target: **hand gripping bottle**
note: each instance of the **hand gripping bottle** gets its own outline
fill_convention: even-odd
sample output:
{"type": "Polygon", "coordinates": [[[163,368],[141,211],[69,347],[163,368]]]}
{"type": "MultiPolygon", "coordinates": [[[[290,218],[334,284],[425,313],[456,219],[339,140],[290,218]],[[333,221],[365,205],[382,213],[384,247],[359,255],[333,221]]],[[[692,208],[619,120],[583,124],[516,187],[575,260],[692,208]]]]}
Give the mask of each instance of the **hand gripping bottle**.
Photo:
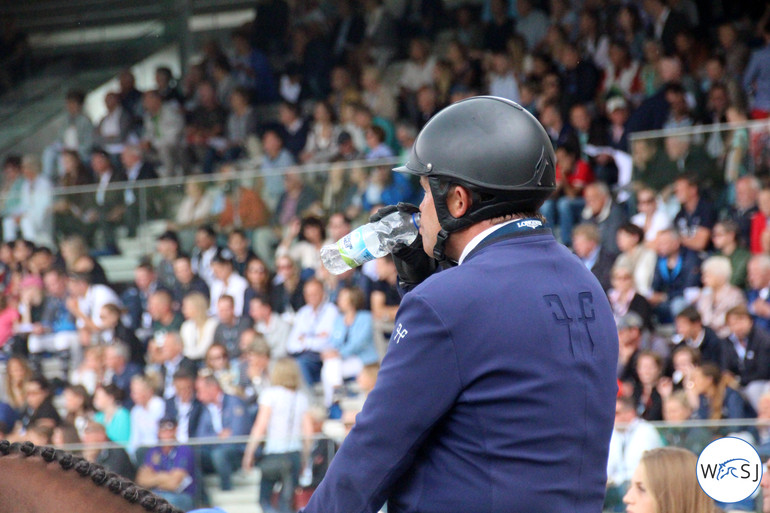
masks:
{"type": "Polygon", "coordinates": [[[408,245],[414,242],[419,232],[420,212],[410,213],[396,211],[384,217],[378,221],[366,224],[354,230],[342,238],[335,244],[330,244],[323,247],[320,253],[323,265],[332,273],[336,275],[361,265],[366,262],[389,254],[397,244],[402,243],[408,245]]]}

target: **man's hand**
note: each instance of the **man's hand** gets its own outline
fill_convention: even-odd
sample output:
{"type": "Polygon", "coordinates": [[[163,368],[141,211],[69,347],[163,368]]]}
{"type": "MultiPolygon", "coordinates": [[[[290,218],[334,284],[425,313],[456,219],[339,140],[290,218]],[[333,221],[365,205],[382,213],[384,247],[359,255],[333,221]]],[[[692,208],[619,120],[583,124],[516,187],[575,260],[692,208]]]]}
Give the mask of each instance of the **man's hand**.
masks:
{"type": "MultiPolygon", "coordinates": [[[[391,254],[398,273],[399,285],[406,291],[411,290],[436,271],[437,264],[436,260],[428,256],[425,252],[422,245],[422,237],[418,234],[415,240],[410,245],[400,244],[396,245],[391,254]]],[[[375,222],[396,211],[411,214],[419,212],[419,207],[406,203],[399,203],[395,206],[391,205],[380,209],[370,217],[370,222],[375,222]]]]}

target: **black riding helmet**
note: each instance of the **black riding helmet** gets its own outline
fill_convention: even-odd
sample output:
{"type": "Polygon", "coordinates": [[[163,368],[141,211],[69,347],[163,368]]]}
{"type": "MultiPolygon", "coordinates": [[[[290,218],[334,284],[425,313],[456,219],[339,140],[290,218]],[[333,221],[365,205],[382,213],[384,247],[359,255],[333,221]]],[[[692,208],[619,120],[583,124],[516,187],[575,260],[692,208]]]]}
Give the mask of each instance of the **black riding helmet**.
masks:
{"type": "Polygon", "coordinates": [[[423,128],[418,135],[406,164],[393,170],[428,177],[441,228],[434,251],[434,257],[440,261],[445,259],[444,244],[451,233],[483,220],[519,212],[536,212],[555,189],[555,154],[547,133],[534,116],[513,101],[493,96],[479,96],[460,101],[447,107],[434,116],[423,128]],[[472,206],[462,217],[456,218],[449,213],[446,203],[447,194],[454,183],[467,188],[472,194],[472,206]]]}

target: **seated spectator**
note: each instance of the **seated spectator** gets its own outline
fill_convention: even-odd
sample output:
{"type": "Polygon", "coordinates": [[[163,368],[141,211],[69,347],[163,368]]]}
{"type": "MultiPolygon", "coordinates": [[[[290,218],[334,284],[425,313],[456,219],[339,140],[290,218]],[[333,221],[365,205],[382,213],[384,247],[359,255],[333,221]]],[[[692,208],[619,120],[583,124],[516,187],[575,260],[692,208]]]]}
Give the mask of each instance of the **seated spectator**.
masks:
{"type": "Polygon", "coordinates": [[[332,406],[335,388],[343,386],[344,380],[357,378],[365,365],[379,362],[379,356],[375,348],[373,340],[373,325],[371,312],[363,310],[364,304],[364,292],[357,288],[344,288],[340,293],[337,300],[339,313],[334,323],[329,340],[330,348],[322,352],[323,365],[321,374],[322,382],[324,386],[324,403],[327,408],[332,406]]]}
{"type": "MultiPolygon", "coordinates": [[[[138,468],[135,480],[137,485],[148,489],[168,501],[171,505],[184,511],[193,510],[197,484],[196,480],[195,457],[191,447],[184,445],[164,445],[157,447],[152,447],[146,452],[142,465],[138,468]]],[[[165,417],[159,421],[157,429],[159,441],[169,443],[177,442],[176,434],[177,422],[174,418],[165,417]]]]}
{"type": "Polygon", "coordinates": [[[164,102],[174,101],[181,105],[184,99],[179,90],[177,82],[174,77],[171,69],[165,66],[161,66],[155,69],[155,78],[157,89],[164,102]]]}
{"type": "MultiPolygon", "coordinates": [[[[316,205],[319,200],[313,188],[312,188],[305,183],[301,175],[295,172],[287,172],[284,177],[285,191],[280,197],[276,206],[272,220],[273,226],[282,228],[289,226],[292,221],[301,218],[316,205]]],[[[267,257],[265,251],[261,251],[257,247],[257,253],[263,257],[267,257]]],[[[275,251],[272,247],[270,252],[275,251]]]]}
{"type": "MultiPolygon", "coordinates": [[[[733,379],[729,374],[721,371],[719,367],[712,363],[704,363],[694,369],[693,378],[695,391],[699,394],[699,405],[693,417],[703,420],[711,419],[713,420],[755,418],[757,413],[753,408],[732,385],[733,379]]],[[[734,427],[729,429],[736,431],[734,427]]]]}
{"type": "Polygon", "coordinates": [[[726,314],[726,321],[729,332],[726,338],[725,357],[724,368],[736,377],[746,397],[756,410],[758,407],[760,395],[766,390],[770,376],[770,334],[755,325],[745,305],[739,305],[728,310],[726,314]]]}
{"type": "Polygon", "coordinates": [[[293,491],[297,485],[302,464],[309,455],[310,444],[312,437],[312,421],[308,413],[309,400],[301,391],[302,380],[300,370],[295,361],[285,357],[277,362],[272,374],[272,386],[264,391],[260,396],[259,401],[260,406],[258,416],[251,429],[249,440],[242,457],[242,468],[247,471],[255,464],[254,455],[259,441],[265,439],[265,445],[262,460],[256,464],[262,469],[260,489],[260,503],[263,510],[270,511],[273,492],[276,484],[281,483],[282,489],[279,501],[281,511],[290,511],[290,505],[293,498],[293,491]],[[268,460],[284,461],[287,471],[283,472],[268,471],[268,460]]]}
{"type": "Polygon", "coordinates": [[[746,287],[747,264],[751,257],[749,250],[740,245],[739,236],[739,226],[735,221],[727,220],[716,223],[712,232],[712,244],[719,254],[729,259],[732,271],[730,279],[730,284],[741,289],[746,287]]]}
{"type": "MultiPolygon", "coordinates": [[[[132,481],[135,476],[135,468],[128,454],[123,448],[118,447],[110,448],[88,447],[82,451],[82,455],[87,461],[101,465],[107,470],[132,481]]],[[[86,427],[82,437],[84,445],[103,445],[111,441],[116,441],[109,438],[104,426],[98,422],[89,422],[86,427]]]]}
{"type": "Polygon", "coordinates": [[[218,303],[221,297],[226,295],[231,297],[234,302],[235,312],[242,312],[244,307],[243,302],[244,295],[248,285],[246,279],[234,272],[234,265],[233,263],[234,255],[230,249],[222,248],[217,253],[212,260],[211,265],[214,277],[214,279],[211,284],[210,295],[211,301],[209,311],[212,315],[218,315],[218,303]]]}
{"type": "Polygon", "coordinates": [[[732,273],[729,259],[725,257],[713,256],[705,260],[701,267],[702,280],[704,286],[699,293],[696,303],[696,307],[701,316],[703,324],[714,330],[720,338],[724,338],[729,334],[730,330],[726,323],[725,316],[728,311],[735,306],[744,305],[746,301],[742,291],[728,282],[732,273]]]}
{"type": "Polygon", "coordinates": [[[95,390],[97,385],[105,382],[105,373],[106,371],[104,359],[104,346],[95,345],[85,348],[82,360],[79,366],[71,371],[68,378],[68,382],[72,384],[83,385],[92,394],[95,390]]]}
{"type": "Polygon", "coordinates": [[[193,232],[198,227],[204,225],[212,220],[214,203],[212,195],[208,194],[204,182],[189,181],[184,184],[184,197],[180,203],[172,222],[169,222],[168,229],[179,231],[182,239],[186,240],[189,233],[193,232]]]}
{"type": "Polygon", "coordinates": [[[66,377],[69,372],[69,364],[73,351],[78,350],[78,338],[76,329],[75,318],[67,308],[67,279],[63,271],[56,269],[46,272],[43,278],[46,293],[39,322],[32,324],[31,332],[27,340],[31,363],[39,373],[41,369],[41,359],[44,352],[55,352],[62,365],[62,370],[66,377]]]}
{"type": "Polygon", "coordinates": [[[633,397],[637,406],[637,411],[640,417],[649,421],[658,421],[663,419],[663,401],[659,389],[663,368],[663,360],[657,353],[650,351],[642,351],[637,355],[636,362],[636,372],[638,379],[634,387],[633,397]]]}
{"type": "MultiPolygon", "coordinates": [[[[116,92],[108,92],[104,98],[106,113],[103,118],[99,121],[95,129],[94,144],[101,146],[115,148],[120,147],[127,139],[133,127],[133,121],[131,113],[125,112],[120,102],[120,95],[116,92]]],[[[117,153],[115,150],[110,153],[117,153]]]]}
{"type": "Polygon", "coordinates": [[[303,292],[305,283],[301,276],[300,270],[295,262],[289,256],[284,256],[276,258],[276,275],[275,298],[272,304],[276,312],[284,315],[290,321],[292,317],[305,303],[303,292]]]}
{"type": "Polygon", "coordinates": [[[379,166],[372,169],[367,186],[360,198],[361,206],[364,210],[368,211],[379,205],[392,205],[402,201],[413,201],[413,196],[415,192],[409,178],[401,173],[394,172],[387,166],[379,166]]]}
{"type": "Polygon", "coordinates": [[[181,253],[179,238],[176,232],[171,230],[167,230],[160,235],[156,240],[156,252],[159,257],[157,264],[157,280],[160,286],[168,290],[173,291],[176,284],[173,267],[175,260],[181,253]]]}
{"type": "Polygon", "coordinates": [[[18,206],[12,214],[3,218],[3,237],[6,242],[22,237],[39,245],[53,246],[53,188],[50,179],[41,174],[40,159],[35,155],[25,155],[21,162],[21,168],[23,179],[18,206]]]}
{"type": "Polygon", "coordinates": [[[66,120],[55,141],[43,150],[43,160],[42,175],[49,180],[56,180],[59,175],[59,156],[62,150],[68,149],[77,151],[84,160],[93,145],[93,139],[94,129],[91,121],[83,112],[85,93],[79,90],[69,90],[66,95],[66,120]]]}
{"type": "Polygon", "coordinates": [[[151,328],[152,332],[152,337],[157,337],[165,333],[179,331],[184,320],[181,314],[173,310],[173,300],[170,292],[160,289],[152,293],[149,297],[147,310],[152,320],[151,328]]]}
{"type": "MultiPolygon", "coordinates": [[[[244,229],[240,228],[236,228],[229,232],[227,247],[233,254],[233,259],[232,259],[234,270],[238,275],[248,279],[245,272],[247,264],[251,259],[256,259],[257,257],[250,247],[250,240],[244,229]]],[[[244,310],[248,307],[244,299],[244,310]]]]}
{"type": "MultiPolygon", "coordinates": [[[[660,432],[667,445],[683,448],[687,449],[696,453],[700,453],[711,440],[711,435],[708,430],[701,427],[684,427],[666,426],[660,432]]],[[[693,407],[686,392],[680,390],[672,394],[663,400],[663,419],[667,422],[673,424],[678,424],[691,420],[693,416],[693,407]]]]}
{"type": "Polygon", "coordinates": [[[298,362],[305,382],[309,385],[319,382],[322,365],[321,355],[329,346],[329,340],[338,311],[335,306],[326,300],[323,285],[317,279],[311,279],[304,284],[303,293],[306,304],[297,311],[287,343],[287,352],[298,362]]]}
{"type": "Polygon", "coordinates": [[[276,250],[276,256],[288,255],[294,261],[298,263],[303,271],[312,270],[313,274],[321,267],[320,250],[326,239],[326,234],[324,225],[320,218],[313,216],[306,216],[301,221],[297,219],[293,220],[289,227],[283,240],[276,250]]]}
{"type": "Polygon", "coordinates": [[[130,113],[136,125],[141,124],[142,110],[142,93],[135,87],[135,76],[131,70],[125,69],[119,73],[118,77],[119,89],[121,104],[126,112],[130,113]]]}
{"type": "MultiPolygon", "coordinates": [[[[122,322],[123,310],[115,304],[108,303],[102,307],[100,318],[102,323],[100,327],[101,329],[98,336],[99,342],[107,347],[109,347],[117,343],[123,343],[127,346],[129,361],[137,363],[140,367],[144,365],[145,355],[145,348],[143,344],[136,335],[134,330],[125,326],[122,322]]],[[[144,339],[151,335],[151,330],[138,330],[135,332],[141,334],[144,339]]]]}
{"type": "Polygon", "coordinates": [[[270,272],[267,266],[263,260],[256,256],[253,256],[248,258],[243,275],[249,284],[249,288],[245,291],[243,300],[244,308],[240,315],[245,316],[249,315],[250,303],[251,299],[257,296],[262,296],[269,299],[274,296],[273,285],[270,272]]]}
{"type": "Polygon", "coordinates": [[[324,101],[320,101],[315,104],[313,111],[313,121],[312,126],[308,134],[305,146],[300,156],[300,161],[305,164],[314,163],[322,163],[331,162],[333,157],[338,153],[338,140],[342,130],[336,122],[336,117],[330,105],[324,101]]]}
{"type": "Polygon", "coordinates": [[[217,317],[219,321],[214,332],[214,341],[225,346],[231,358],[238,358],[240,354],[239,341],[241,333],[252,326],[252,320],[247,316],[241,317],[237,316],[233,297],[228,295],[222,295],[217,302],[217,317]]]}
{"type": "Polygon", "coordinates": [[[104,349],[104,360],[109,382],[110,383],[120,389],[125,399],[125,405],[128,409],[133,406],[130,396],[130,385],[131,381],[134,376],[142,373],[142,366],[137,362],[131,360],[129,346],[120,340],[116,340],[104,349]]]}
{"type": "Polygon", "coordinates": [[[626,216],[621,207],[615,203],[607,186],[602,182],[595,182],[586,186],[583,193],[586,206],[581,215],[583,223],[591,223],[597,225],[601,239],[601,245],[608,253],[617,254],[618,250],[616,234],[618,230],[626,221],[626,216]]]}
{"type": "Polygon", "coordinates": [[[227,232],[236,228],[240,228],[252,230],[267,225],[270,213],[267,207],[255,190],[245,186],[236,177],[237,172],[232,164],[224,164],[219,169],[220,179],[223,183],[223,205],[217,221],[217,226],[221,232],[227,232]]]}
{"type": "Polygon", "coordinates": [[[770,303],[767,298],[770,297],[770,256],[762,254],[752,257],[747,266],[747,280],[749,287],[747,292],[748,308],[756,324],[760,327],[766,330],[770,330],[770,303]]]}
{"type": "MultiPolygon", "coordinates": [[[[157,190],[146,188],[138,190],[133,187],[128,187],[123,192],[125,207],[124,219],[125,225],[128,229],[128,237],[135,238],[141,219],[140,208],[144,208],[146,217],[152,219],[162,211],[164,206],[162,199],[157,190]],[[144,200],[144,207],[141,200],[143,194],[144,200]]],[[[120,160],[125,171],[125,178],[129,185],[133,186],[144,180],[158,180],[158,175],[153,164],[146,159],[144,154],[138,146],[126,145],[120,156],[120,160]]]]}
{"type": "MultiPolygon", "coordinates": [[[[204,406],[195,434],[196,437],[216,437],[222,440],[247,435],[253,419],[248,415],[245,403],[236,396],[225,394],[215,377],[209,373],[202,373],[196,380],[196,392],[198,398],[204,406]]],[[[243,447],[236,444],[201,445],[201,464],[204,472],[214,472],[219,476],[221,490],[227,491],[232,489],[232,475],[243,455],[243,447]]]]}
{"type": "Polygon", "coordinates": [[[386,159],[394,156],[393,152],[390,147],[386,144],[386,135],[384,129],[378,125],[373,125],[366,130],[365,134],[367,145],[369,149],[365,155],[365,160],[373,160],[386,159]]]}
{"type": "Polygon", "coordinates": [[[705,251],[710,246],[711,232],[716,221],[716,213],[710,201],[701,196],[698,178],[695,174],[686,174],[678,177],[674,183],[674,190],[681,207],[673,222],[680,235],[681,245],[691,252],[698,252],[705,251]]]}
{"type": "Polygon", "coordinates": [[[101,310],[107,304],[121,305],[120,300],[116,293],[108,286],[94,283],[90,274],[78,273],[71,273],[68,283],[69,295],[65,303],[68,310],[75,318],[80,340],[83,345],[90,345],[91,341],[96,337],[101,329],[101,310]]]}
{"type": "Polygon", "coordinates": [[[25,386],[28,380],[32,378],[34,374],[32,369],[24,358],[20,356],[12,356],[7,360],[3,385],[2,389],[3,395],[3,400],[7,402],[15,411],[20,412],[23,410],[25,403],[25,386]]]}
{"type": "Polygon", "coordinates": [[[249,316],[254,325],[256,332],[264,338],[270,350],[270,354],[275,358],[280,358],[286,356],[286,346],[291,328],[291,324],[285,321],[280,314],[274,312],[271,304],[269,298],[261,295],[257,295],[252,298],[249,303],[249,316]]]}
{"type": "Polygon", "coordinates": [[[292,154],[288,149],[283,146],[285,142],[283,136],[275,129],[267,129],[262,136],[263,157],[261,170],[263,177],[262,198],[273,212],[278,212],[276,207],[278,199],[289,189],[284,187],[284,181],[283,176],[288,168],[296,163],[292,154]]]}
{"type": "Polygon", "coordinates": [[[752,219],[758,211],[757,202],[758,194],[761,188],[760,182],[756,176],[752,175],[747,175],[738,178],[735,182],[735,199],[732,205],[728,206],[726,213],[726,219],[736,222],[739,227],[739,235],[738,239],[743,244],[750,248],[752,219]]]}
{"type": "Polygon", "coordinates": [[[191,437],[195,436],[199,420],[203,410],[203,405],[197,398],[195,394],[195,388],[196,374],[184,369],[179,369],[174,374],[173,379],[174,395],[165,401],[165,418],[173,418],[177,422],[176,437],[179,442],[187,442],[191,437]]]}
{"type": "Polygon", "coordinates": [[[632,271],[633,285],[640,295],[647,297],[652,293],[652,282],[657,261],[657,256],[654,251],[644,246],[644,234],[643,229],[629,222],[622,225],[618,230],[616,236],[617,245],[621,253],[616,260],[615,265],[626,267],[632,271]]]}
{"type": "Polygon", "coordinates": [[[572,234],[572,242],[574,252],[583,263],[594,275],[602,286],[605,291],[609,289],[611,285],[611,272],[613,264],[615,260],[615,255],[608,252],[601,244],[601,235],[599,229],[596,225],[589,223],[583,223],[574,228],[572,234]]]}
{"type": "Polygon", "coordinates": [[[641,460],[643,453],[662,446],[662,440],[655,428],[644,420],[638,417],[634,402],[632,398],[618,397],[616,404],[615,425],[611,437],[608,460],[608,474],[607,493],[603,510],[620,511],[620,500],[630,485],[633,470],[641,460]]]}
{"type": "Polygon", "coordinates": [[[134,270],[134,285],[126,289],[121,295],[121,301],[127,311],[128,317],[130,321],[128,327],[134,330],[142,329],[149,330],[151,323],[150,315],[144,315],[148,307],[148,297],[159,288],[159,286],[154,268],[150,262],[145,261],[140,263],[134,270]]]}
{"type": "Polygon", "coordinates": [[[557,187],[551,198],[544,203],[540,211],[551,226],[558,226],[560,239],[568,247],[572,245],[571,235],[574,224],[578,220],[585,205],[583,194],[583,188],[594,180],[593,172],[587,162],[580,158],[580,148],[577,140],[573,138],[556,148],[557,161],[556,170],[556,179],[557,187]]]}
{"type": "Polygon", "coordinates": [[[177,176],[177,169],[181,162],[182,143],[184,127],[184,118],[179,105],[175,102],[165,102],[160,92],[155,89],[144,93],[142,104],[144,108],[143,133],[141,148],[160,164],[158,171],[161,177],[177,176]]]}
{"type": "Polygon", "coordinates": [[[270,386],[270,378],[271,350],[265,339],[253,330],[248,330],[243,333],[241,340],[242,355],[245,355],[245,361],[241,363],[239,374],[240,378],[239,386],[243,392],[244,399],[251,404],[257,404],[259,396],[262,392],[270,386]]]}
{"type": "Polygon", "coordinates": [[[219,99],[222,105],[229,101],[230,112],[227,118],[224,135],[221,139],[212,141],[205,155],[202,170],[204,174],[211,174],[216,164],[222,162],[231,162],[246,156],[246,145],[248,138],[255,135],[257,131],[257,117],[250,104],[250,93],[246,88],[237,87],[228,94],[228,99],[219,99]]]}
{"type": "Polygon", "coordinates": [[[85,240],[81,235],[72,235],[62,240],[59,245],[60,249],[60,254],[66,266],[67,271],[71,273],[89,273],[92,283],[106,285],[107,281],[105,271],[98,262],[88,255],[89,250],[85,240]]]}
{"type": "MultiPolygon", "coordinates": [[[[72,193],[59,195],[53,203],[52,209],[53,213],[54,235],[57,240],[64,237],[85,232],[84,223],[84,214],[91,207],[90,203],[94,198],[86,192],[80,193],[72,193]]],[[[71,150],[63,150],[61,155],[62,171],[58,186],[66,188],[93,184],[93,177],[91,172],[81,159],[77,151],[71,150]]],[[[6,202],[6,209],[11,205],[6,202]]],[[[20,208],[16,205],[15,209],[20,208]]]]}
{"type": "Polygon", "coordinates": [[[188,115],[188,119],[185,128],[185,150],[183,154],[183,166],[186,172],[190,171],[193,164],[202,163],[208,150],[213,142],[222,137],[224,133],[227,116],[225,109],[219,104],[214,86],[209,81],[203,81],[197,87],[196,96],[198,101],[196,106],[188,115]]]}
{"type": "Polygon", "coordinates": [[[212,261],[219,251],[216,241],[217,234],[213,227],[208,225],[198,227],[195,233],[195,245],[191,253],[190,258],[193,272],[202,278],[210,288],[215,278],[212,266],[212,261]]]}
{"type": "Polygon", "coordinates": [[[676,352],[681,346],[686,346],[699,351],[702,363],[712,363],[722,369],[725,361],[725,354],[726,346],[725,341],[721,338],[710,328],[704,325],[697,309],[693,306],[688,306],[677,314],[675,321],[675,326],[676,332],[680,339],[672,349],[672,354],[676,352]]]}
{"type": "Polygon", "coordinates": [[[763,234],[767,231],[768,219],[770,216],[770,189],[764,188],[758,192],[757,210],[751,219],[750,237],[749,246],[752,253],[756,254],[764,252],[763,239],[763,234]]]}
{"type": "Polygon", "coordinates": [[[79,433],[83,433],[85,429],[86,425],[93,414],[93,409],[91,403],[91,397],[86,388],[81,385],[69,385],[64,390],[63,394],[65,415],[64,422],[75,427],[79,433]]]}
{"type": "Polygon", "coordinates": [[[159,350],[159,354],[160,366],[159,370],[160,376],[160,394],[165,400],[173,396],[175,392],[173,384],[173,377],[178,370],[182,369],[188,373],[195,374],[197,370],[197,365],[183,354],[183,342],[178,332],[172,331],[156,337],[154,341],[159,350]]]}
{"type": "Polygon", "coordinates": [[[240,379],[237,366],[232,366],[230,356],[225,345],[219,343],[215,343],[206,350],[203,369],[208,370],[217,380],[224,393],[240,397],[242,394],[238,386],[240,379]]]}
{"type": "Polygon", "coordinates": [[[94,393],[93,404],[96,411],[94,416],[94,420],[105,427],[105,431],[106,435],[111,441],[119,443],[127,443],[131,435],[131,420],[129,411],[122,404],[124,397],[122,390],[112,383],[107,385],[98,385],[94,393]]]}
{"type": "Polygon", "coordinates": [[[206,298],[208,310],[209,287],[205,281],[193,271],[190,257],[183,255],[179,255],[174,261],[174,275],[176,282],[173,291],[173,299],[178,309],[183,304],[183,300],[188,294],[197,293],[202,295],[206,298]]]}
{"type": "Polygon", "coordinates": [[[398,291],[398,273],[392,259],[387,257],[376,259],[375,264],[376,273],[378,280],[373,283],[370,298],[372,316],[375,321],[383,321],[387,323],[392,323],[395,319],[401,300],[401,295],[398,291]]]}
{"type": "Polygon", "coordinates": [[[697,394],[694,393],[694,385],[692,379],[692,373],[695,367],[700,365],[701,360],[700,351],[685,344],[680,344],[673,350],[667,363],[666,374],[671,374],[671,379],[672,391],[685,391],[690,399],[691,406],[697,404],[697,394]]]}
{"type": "Polygon", "coordinates": [[[185,319],[180,329],[180,334],[184,347],[183,355],[192,360],[202,361],[207,350],[213,344],[215,331],[219,321],[208,313],[209,299],[200,292],[191,292],[183,298],[181,311],[185,319]]]}
{"type": "Polygon", "coordinates": [[[631,269],[625,265],[616,263],[613,267],[611,280],[612,286],[607,293],[616,321],[630,312],[637,314],[642,320],[645,329],[652,331],[653,326],[653,311],[648,301],[635,289],[631,269]]]}
{"type": "Polygon", "coordinates": [[[132,377],[131,384],[131,397],[134,404],[130,412],[131,424],[131,431],[128,446],[131,451],[138,456],[142,455],[148,448],[158,442],[158,423],[165,413],[165,403],[162,398],[155,395],[153,384],[143,374],[132,377]]]}
{"type": "Polygon", "coordinates": [[[652,284],[653,294],[648,298],[655,311],[660,323],[670,323],[679,312],[688,305],[689,301],[685,294],[690,294],[689,290],[697,289],[701,283],[699,274],[700,264],[697,253],[684,250],[681,246],[679,234],[672,229],[668,229],[660,232],[656,241],[656,251],[658,255],[658,259],[652,284]]]}
{"type": "MultiPolygon", "coordinates": [[[[64,423],[54,428],[51,440],[51,444],[59,448],[69,445],[80,444],[82,443],[81,437],[77,429],[73,425],[64,423]]],[[[73,454],[78,454],[78,453],[72,450],[73,454]]]]}
{"type": "Polygon", "coordinates": [[[61,418],[54,405],[52,393],[48,380],[42,376],[36,376],[29,379],[24,385],[24,392],[25,402],[20,414],[20,422],[19,429],[24,430],[35,424],[44,425],[52,428],[61,423],[61,418]]]}

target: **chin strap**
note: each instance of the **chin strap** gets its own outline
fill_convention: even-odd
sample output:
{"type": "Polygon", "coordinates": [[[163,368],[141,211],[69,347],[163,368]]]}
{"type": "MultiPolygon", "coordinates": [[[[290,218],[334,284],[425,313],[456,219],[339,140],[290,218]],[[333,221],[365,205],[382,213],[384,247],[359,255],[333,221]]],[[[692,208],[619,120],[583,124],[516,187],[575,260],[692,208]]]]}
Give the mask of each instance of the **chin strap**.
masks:
{"type": "Polygon", "coordinates": [[[437,239],[433,249],[433,257],[436,261],[440,263],[446,261],[447,258],[444,252],[444,247],[447,240],[450,234],[449,232],[442,228],[437,235],[437,239]]]}

